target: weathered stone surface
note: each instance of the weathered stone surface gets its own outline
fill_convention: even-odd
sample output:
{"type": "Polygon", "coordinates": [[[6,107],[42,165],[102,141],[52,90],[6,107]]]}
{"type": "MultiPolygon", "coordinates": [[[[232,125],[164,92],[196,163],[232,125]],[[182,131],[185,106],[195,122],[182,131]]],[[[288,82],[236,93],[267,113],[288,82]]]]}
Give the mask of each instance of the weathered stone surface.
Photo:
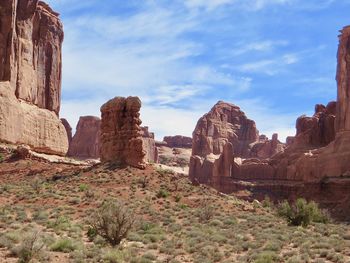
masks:
{"type": "Polygon", "coordinates": [[[192,148],[192,138],[184,136],[178,135],[174,136],[168,136],[164,137],[163,141],[166,142],[168,147],[173,148],[192,148]]]}
{"type": "Polygon", "coordinates": [[[147,138],[155,139],[155,135],[154,133],[149,131],[149,127],[145,126],[146,127],[141,127],[142,133],[142,137],[147,138]]]}
{"type": "Polygon", "coordinates": [[[57,13],[56,13],[46,4],[37,0],[1,0],[0,5],[0,57],[2,58],[0,62],[0,81],[10,81],[12,90],[16,97],[41,108],[53,111],[58,115],[60,108],[61,84],[61,49],[63,38],[63,28],[57,13]]]}
{"type": "Polygon", "coordinates": [[[131,97],[125,98],[121,97],[117,97],[104,104],[101,108],[102,119],[101,128],[101,162],[113,162],[122,165],[128,165],[139,168],[145,168],[145,157],[146,153],[143,149],[143,139],[142,139],[140,114],[141,102],[138,97],[131,97]]]}
{"type": "Polygon", "coordinates": [[[54,112],[39,108],[35,105],[31,105],[23,101],[19,101],[11,91],[9,82],[0,82],[0,141],[15,144],[24,144],[30,146],[35,151],[43,153],[62,155],[65,155],[68,149],[68,140],[65,128],[54,112]]]}
{"type": "Polygon", "coordinates": [[[0,84],[1,91],[0,120],[1,124],[0,135],[0,140],[15,144],[27,144],[35,151],[51,154],[65,155],[68,149],[67,133],[57,116],[60,108],[61,84],[61,49],[63,38],[62,25],[57,14],[46,4],[37,0],[1,0],[0,5],[0,84]]]}
{"type": "Polygon", "coordinates": [[[268,140],[268,138],[266,138],[267,140],[259,138],[259,141],[261,141],[257,143],[252,147],[250,157],[264,159],[270,158],[278,153],[283,152],[285,148],[285,144],[281,143],[278,139],[278,134],[273,134],[272,140],[268,140]]]}
{"type": "Polygon", "coordinates": [[[337,132],[350,130],[350,106],[349,102],[350,72],[350,59],[349,61],[350,53],[350,26],[348,26],[343,28],[339,37],[338,58],[337,76],[336,77],[338,85],[337,100],[337,107],[336,130],[337,132]]]}
{"type": "MultiPolygon", "coordinates": [[[[348,208],[350,184],[349,176],[350,172],[350,100],[349,92],[350,86],[350,26],[343,29],[339,44],[337,80],[338,84],[338,102],[331,102],[326,106],[319,104],[315,106],[315,113],[313,117],[302,116],[297,121],[296,125],[297,133],[295,137],[289,137],[287,141],[288,146],[286,150],[276,154],[271,159],[246,159],[236,158],[220,172],[214,183],[206,178],[213,177],[213,165],[219,157],[215,156],[215,160],[206,165],[208,171],[204,167],[205,163],[208,158],[204,159],[198,156],[192,156],[193,169],[203,172],[203,179],[199,173],[192,173],[197,176],[190,178],[195,182],[205,183],[213,186],[220,191],[230,193],[250,189],[253,198],[263,199],[265,195],[270,195],[274,200],[288,199],[292,200],[302,196],[319,202],[323,205],[329,207],[336,215],[350,216],[343,208],[348,208]]],[[[277,140],[276,136],[272,141],[277,140]]]]}
{"type": "Polygon", "coordinates": [[[255,122],[247,118],[245,114],[241,111],[239,107],[225,102],[219,101],[211,110],[211,111],[203,116],[198,122],[193,134],[193,139],[192,154],[204,157],[212,153],[214,154],[218,154],[222,153],[225,144],[229,142],[233,145],[234,153],[238,156],[249,156],[250,150],[249,144],[258,141],[259,137],[255,122]]]}
{"type": "Polygon", "coordinates": [[[315,113],[313,117],[309,117],[303,116],[299,117],[296,124],[297,133],[294,141],[294,145],[298,147],[314,147],[316,148],[328,145],[332,141],[335,139],[335,121],[336,117],[335,114],[336,102],[330,102],[326,107],[321,104],[315,105],[315,113]]]}
{"type": "Polygon", "coordinates": [[[146,153],[145,158],[146,162],[151,163],[158,163],[158,149],[156,145],[155,137],[154,133],[149,131],[149,127],[141,127],[142,131],[143,149],[146,153]]]}
{"type": "Polygon", "coordinates": [[[82,159],[98,159],[100,156],[100,132],[101,120],[99,117],[91,116],[84,116],[80,118],[76,128],[76,132],[70,144],[68,152],[68,156],[77,158],[82,159]]]}
{"type": "Polygon", "coordinates": [[[72,140],[72,128],[67,120],[63,118],[60,119],[62,124],[63,124],[65,128],[67,133],[68,140],[69,146],[72,140]]]}

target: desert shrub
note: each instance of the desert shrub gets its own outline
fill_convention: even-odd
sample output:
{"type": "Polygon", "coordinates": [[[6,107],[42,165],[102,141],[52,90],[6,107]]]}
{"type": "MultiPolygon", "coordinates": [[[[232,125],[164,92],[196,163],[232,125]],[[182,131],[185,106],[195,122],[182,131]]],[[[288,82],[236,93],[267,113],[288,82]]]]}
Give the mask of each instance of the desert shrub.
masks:
{"type": "Polygon", "coordinates": [[[215,212],[215,208],[210,204],[209,200],[204,200],[206,201],[203,201],[200,208],[199,209],[199,218],[200,222],[207,222],[211,220],[214,216],[215,212]]]}
{"type": "Polygon", "coordinates": [[[76,246],[72,240],[67,238],[63,238],[65,239],[60,239],[55,242],[51,247],[51,250],[56,252],[60,252],[67,253],[74,251],[76,248],[76,246]]]}
{"type": "Polygon", "coordinates": [[[105,239],[110,245],[115,246],[119,245],[121,241],[127,237],[128,233],[134,225],[135,219],[132,212],[122,203],[116,200],[112,200],[103,203],[101,207],[93,214],[90,220],[90,225],[93,230],[99,235],[105,239]]]}
{"type": "Polygon", "coordinates": [[[273,207],[273,203],[270,198],[269,196],[265,196],[264,200],[262,202],[263,207],[267,208],[271,208],[273,207]]]}
{"type": "Polygon", "coordinates": [[[42,188],[42,182],[37,176],[30,184],[31,187],[35,193],[39,194],[42,188]]]}
{"type": "Polygon", "coordinates": [[[282,202],[278,207],[278,214],[283,217],[287,219],[288,223],[295,226],[302,226],[306,227],[312,222],[325,223],[329,222],[329,217],[327,213],[321,210],[316,203],[312,201],[308,203],[305,199],[299,198],[292,206],[286,201],[282,202]]]}
{"type": "Polygon", "coordinates": [[[157,171],[159,175],[163,176],[168,175],[173,175],[174,173],[175,172],[169,169],[157,168],[156,171],[157,171]]]}
{"type": "Polygon", "coordinates": [[[39,256],[43,249],[45,245],[43,241],[39,232],[37,231],[33,231],[25,236],[20,244],[12,249],[11,251],[13,255],[17,256],[19,259],[18,263],[28,263],[39,256]]]}
{"type": "Polygon", "coordinates": [[[157,198],[167,198],[169,196],[169,192],[164,189],[160,189],[157,194],[157,196],[156,194],[157,198]]]}
{"type": "Polygon", "coordinates": [[[85,184],[80,184],[79,186],[79,190],[80,192],[84,192],[88,190],[89,188],[89,186],[85,184]]]}
{"type": "Polygon", "coordinates": [[[4,161],[4,158],[2,154],[0,152],[0,163],[4,161]]]}
{"type": "Polygon", "coordinates": [[[279,262],[278,259],[278,257],[276,253],[269,251],[265,251],[258,255],[254,262],[255,263],[270,263],[279,262]]]}

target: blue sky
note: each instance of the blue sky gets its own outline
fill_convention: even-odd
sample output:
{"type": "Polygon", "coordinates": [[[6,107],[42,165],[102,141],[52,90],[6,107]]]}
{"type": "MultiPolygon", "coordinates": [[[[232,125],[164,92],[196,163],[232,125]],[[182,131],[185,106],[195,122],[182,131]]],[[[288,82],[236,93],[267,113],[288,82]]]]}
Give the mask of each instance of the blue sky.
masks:
{"type": "Polygon", "coordinates": [[[277,131],[281,138],[295,134],[295,120],[302,114],[312,115],[315,103],[325,103],[336,98],[336,55],[339,30],[350,23],[350,0],[123,0],[49,0],[50,5],[61,14],[65,29],[65,39],[63,51],[63,87],[61,116],[67,118],[73,127],[81,115],[100,115],[99,108],[107,100],[116,96],[138,95],[143,101],[141,117],[144,125],[149,126],[159,139],[166,135],[182,134],[190,136],[198,119],[220,99],[240,106],[250,118],[255,120],[261,133],[269,135],[277,131]]]}

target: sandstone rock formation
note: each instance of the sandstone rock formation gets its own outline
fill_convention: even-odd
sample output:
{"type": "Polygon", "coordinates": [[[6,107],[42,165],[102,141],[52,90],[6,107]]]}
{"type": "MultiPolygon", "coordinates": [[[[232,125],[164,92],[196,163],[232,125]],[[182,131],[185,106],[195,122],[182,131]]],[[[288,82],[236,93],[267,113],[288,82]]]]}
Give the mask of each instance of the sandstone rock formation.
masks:
{"type": "Polygon", "coordinates": [[[11,84],[11,89],[17,98],[38,106],[38,107],[52,111],[58,114],[60,109],[61,83],[61,49],[64,34],[62,24],[57,14],[46,4],[37,0],[2,0],[0,4],[0,37],[0,57],[2,58],[0,62],[0,81],[9,81],[11,84]]]}
{"type": "Polygon", "coordinates": [[[184,136],[178,135],[174,136],[168,136],[164,137],[163,141],[166,142],[168,147],[173,148],[192,148],[192,138],[184,136]]]}
{"type": "Polygon", "coordinates": [[[62,26],[57,13],[51,10],[49,6],[37,0],[2,0],[0,4],[0,74],[1,90],[0,98],[1,102],[0,109],[0,141],[16,144],[27,144],[35,151],[52,154],[66,155],[68,147],[68,141],[65,129],[58,117],[60,107],[61,85],[61,49],[63,38],[62,26]]]}
{"type": "Polygon", "coordinates": [[[315,105],[315,114],[311,117],[307,117],[304,115],[298,118],[296,125],[296,129],[297,131],[296,136],[294,139],[294,143],[301,147],[310,146],[318,148],[327,145],[335,139],[336,102],[332,101],[326,107],[321,104],[315,105]]]}
{"type": "Polygon", "coordinates": [[[10,82],[0,82],[0,141],[15,144],[24,144],[29,146],[34,150],[38,152],[51,154],[64,155],[66,154],[68,147],[68,143],[67,134],[65,128],[54,112],[39,108],[36,106],[18,100],[12,92],[10,86],[10,82]]]}
{"type": "Polygon", "coordinates": [[[150,132],[148,127],[141,127],[142,131],[143,149],[145,152],[146,153],[145,158],[146,162],[151,163],[158,163],[158,149],[156,145],[155,137],[154,133],[150,132]]]}
{"type": "Polygon", "coordinates": [[[278,153],[283,152],[285,148],[285,144],[281,143],[278,139],[278,134],[273,134],[272,139],[273,140],[268,140],[268,138],[259,138],[259,142],[254,144],[251,150],[251,152],[250,157],[262,159],[266,159],[271,157],[277,154],[278,153]]]}
{"type": "Polygon", "coordinates": [[[70,144],[68,152],[68,156],[73,157],[80,159],[98,159],[100,155],[100,133],[101,119],[97,117],[93,116],[84,116],[80,118],[76,128],[76,132],[70,144]]]}
{"type": "Polygon", "coordinates": [[[69,146],[72,140],[72,128],[67,120],[63,118],[59,119],[61,120],[61,122],[64,126],[65,127],[68,139],[68,140],[69,146]]]}
{"type": "Polygon", "coordinates": [[[102,119],[101,128],[101,162],[110,162],[117,163],[120,165],[128,165],[142,169],[145,168],[145,157],[146,153],[143,148],[143,139],[142,139],[140,114],[141,102],[138,97],[131,97],[125,98],[121,97],[117,97],[104,104],[101,108],[102,119]]]}
{"type": "MultiPolygon", "coordinates": [[[[339,37],[340,41],[338,55],[338,68],[337,72],[338,94],[337,102],[332,102],[325,106],[320,104],[315,106],[315,113],[313,117],[302,116],[296,122],[297,135],[288,139],[288,146],[286,150],[276,154],[270,159],[259,158],[251,159],[234,158],[229,166],[225,161],[221,166],[220,173],[214,172],[213,163],[220,159],[228,160],[225,153],[215,157],[214,161],[209,161],[209,156],[204,160],[196,156],[192,156],[191,163],[195,172],[190,173],[191,179],[194,183],[206,183],[221,191],[230,193],[250,189],[253,198],[263,198],[268,195],[279,200],[284,198],[293,199],[301,196],[315,200],[328,207],[335,213],[339,212],[350,219],[350,214],[342,211],[349,199],[350,179],[350,101],[349,91],[350,83],[350,27],[345,27],[339,37]],[[202,169],[202,174],[195,171],[202,169]],[[204,166],[209,168],[205,170],[204,166]]],[[[205,143],[203,149],[207,149],[205,143]]]]}
{"type": "Polygon", "coordinates": [[[219,101],[211,110],[211,111],[203,116],[198,122],[193,134],[193,138],[192,155],[204,157],[210,154],[218,154],[222,153],[225,144],[229,142],[233,145],[234,153],[238,156],[249,156],[250,152],[250,144],[258,141],[259,137],[255,122],[247,118],[245,114],[241,111],[239,107],[225,102],[219,101]]]}

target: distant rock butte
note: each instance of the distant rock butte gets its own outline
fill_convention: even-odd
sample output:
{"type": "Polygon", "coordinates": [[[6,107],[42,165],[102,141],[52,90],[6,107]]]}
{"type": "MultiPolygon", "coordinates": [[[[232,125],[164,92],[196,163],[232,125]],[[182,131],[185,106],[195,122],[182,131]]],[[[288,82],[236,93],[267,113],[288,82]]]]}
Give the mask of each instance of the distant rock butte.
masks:
{"type": "Polygon", "coordinates": [[[0,141],[15,144],[27,144],[32,150],[49,154],[65,155],[68,149],[68,137],[64,126],[58,118],[60,108],[61,86],[61,50],[63,38],[62,25],[58,16],[49,6],[42,2],[35,0],[1,0],[0,5],[0,60],[0,141]]]}
{"type": "Polygon", "coordinates": [[[157,146],[156,145],[155,137],[154,133],[149,131],[149,127],[141,127],[142,131],[143,148],[146,153],[145,158],[146,162],[151,163],[158,163],[158,155],[159,155],[157,146]]]}
{"type": "Polygon", "coordinates": [[[238,106],[221,101],[219,101],[211,110],[210,112],[206,114],[199,120],[193,133],[193,139],[192,154],[202,157],[205,157],[210,154],[221,154],[226,143],[229,142],[233,145],[234,153],[239,156],[249,156],[250,152],[250,144],[258,141],[259,135],[255,122],[247,118],[244,112],[242,112],[238,106]]]}
{"type": "MultiPolygon", "coordinates": [[[[337,102],[331,102],[326,106],[319,104],[315,106],[315,113],[312,117],[300,116],[296,123],[296,137],[287,137],[287,146],[281,146],[282,150],[275,146],[279,144],[276,134],[270,142],[264,137],[259,137],[259,142],[250,144],[252,148],[242,147],[240,143],[233,144],[234,140],[227,138],[238,138],[226,130],[233,130],[227,128],[222,132],[222,127],[228,127],[226,115],[216,114],[216,121],[205,121],[201,120],[194,133],[194,145],[190,168],[190,178],[195,184],[202,183],[210,185],[223,192],[230,193],[248,189],[252,192],[250,198],[256,198],[263,199],[266,194],[276,200],[287,199],[295,199],[300,196],[318,201],[322,205],[327,206],[338,216],[350,218],[350,213],[343,210],[350,201],[349,191],[350,187],[350,96],[348,96],[350,83],[350,27],[346,27],[341,31],[338,55],[338,68],[337,72],[338,94],[337,102]],[[198,140],[198,134],[205,134],[198,140]]],[[[252,134],[253,128],[246,129],[244,134],[252,134]]],[[[246,136],[242,138],[254,139],[254,136],[246,136]]],[[[247,125],[252,128],[256,125],[247,125]]],[[[214,108],[214,113],[219,112],[214,108]]]]}
{"type": "Polygon", "coordinates": [[[100,132],[101,120],[99,117],[91,116],[84,116],[80,118],[76,128],[76,132],[71,142],[69,147],[68,156],[73,157],[80,159],[98,159],[100,155],[100,132]]]}
{"type": "Polygon", "coordinates": [[[146,162],[145,160],[146,152],[143,148],[143,141],[140,116],[141,102],[138,97],[131,97],[125,98],[121,97],[117,97],[104,104],[101,108],[102,119],[101,128],[101,162],[112,162],[121,165],[128,165],[139,168],[145,168],[146,162]]]}
{"type": "Polygon", "coordinates": [[[184,136],[178,135],[174,136],[168,136],[164,137],[163,141],[166,142],[167,147],[174,148],[192,148],[192,139],[193,138],[184,136]]]}
{"type": "Polygon", "coordinates": [[[62,124],[63,124],[65,128],[67,133],[68,140],[69,146],[72,140],[72,128],[68,121],[66,119],[62,118],[60,119],[62,124]]]}

